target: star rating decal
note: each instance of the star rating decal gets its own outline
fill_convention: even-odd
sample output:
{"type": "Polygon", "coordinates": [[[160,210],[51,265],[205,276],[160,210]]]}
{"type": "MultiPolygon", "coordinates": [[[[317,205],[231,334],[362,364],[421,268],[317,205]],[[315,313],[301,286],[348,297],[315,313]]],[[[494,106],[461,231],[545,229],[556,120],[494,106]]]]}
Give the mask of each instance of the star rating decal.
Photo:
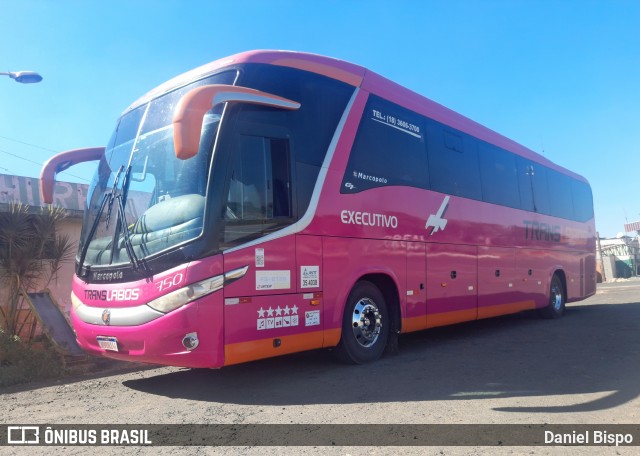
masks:
{"type": "Polygon", "coordinates": [[[299,325],[299,318],[298,313],[299,307],[296,305],[290,306],[286,304],[283,308],[279,305],[275,308],[269,306],[266,310],[262,305],[257,311],[258,316],[257,323],[257,330],[265,330],[289,327],[295,327],[299,325]]]}

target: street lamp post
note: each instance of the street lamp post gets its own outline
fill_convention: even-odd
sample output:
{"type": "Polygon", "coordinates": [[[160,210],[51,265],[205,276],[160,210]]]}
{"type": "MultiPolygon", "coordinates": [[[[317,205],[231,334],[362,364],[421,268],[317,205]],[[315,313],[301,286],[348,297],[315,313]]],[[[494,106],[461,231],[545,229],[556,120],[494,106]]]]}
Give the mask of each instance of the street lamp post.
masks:
{"type": "Polygon", "coordinates": [[[43,80],[41,75],[36,72],[32,71],[19,71],[17,72],[0,72],[0,76],[4,75],[8,76],[13,79],[17,82],[22,83],[37,83],[43,80]]]}

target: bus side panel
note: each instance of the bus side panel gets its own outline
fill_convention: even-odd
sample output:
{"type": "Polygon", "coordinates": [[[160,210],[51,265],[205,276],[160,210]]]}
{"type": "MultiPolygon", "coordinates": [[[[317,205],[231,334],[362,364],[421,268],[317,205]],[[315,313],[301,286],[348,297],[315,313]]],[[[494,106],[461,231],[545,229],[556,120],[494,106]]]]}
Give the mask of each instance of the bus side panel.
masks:
{"type": "Polygon", "coordinates": [[[568,300],[576,300],[580,293],[581,284],[580,275],[580,262],[581,254],[577,252],[561,252],[561,260],[566,280],[566,292],[568,300]]]}
{"type": "Polygon", "coordinates": [[[477,319],[477,248],[472,246],[445,244],[428,244],[426,249],[427,265],[427,327],[435,327],[477,319]]]}
{"type": "Polygon", "coordinates": [[[282,295],[256,296],[235,300],[231,298],[225,298],[225,365],[229,365],[323,347],[323,323],[321,306],[302,294],[284,294],[282,295]]]}
{"type": "MultiPolygon", "coordinates": [[[[248,265],[248,270],[243,277],[224,288],[225,323],[224,327],[225,353],[225,365],[233,364],[322,347],[323,341],[322,299],[315,299],[314,292],[320,287],[309,287],[306,293],[297,293],[301,278],[296,262],[296,236],[288,236],[223,254],[225,273],[248,265]]],[[[314,249],[312,244],[302,249],[304,265],[311,275],[317,266],[319,276],[319,256],[307,255],[314,249]]],[[[313,243],[313,237],[309,237],[309,242],[313,243]]],[[[315,246],[321,246],[316,240],[315,246]]]]}
{"type": "Polygon", "coordinates": [[[296,283],[297,293],[303,293],[320,292],[323,286],[321,262],[322,262],[322,238],[318,236],[296,235],[296,264],[297,274],[299,278],[296,283]]]}
{"type": "Polygon", "coordinates": [[[584,298],[595,294],[596,290],[596,255],[592,253],[588,253],[584,258],[584,298]]]}
{"type": "Polygon", "coordinates": [[[478,318],[488,318],[535,308],[535,300],[527,298],[527,294],[522,281],[518,276],[516,270],[516,249],[510,248],[491,247],[479,246],[478,251],[478,318]]]}
{"type": "Polygon", "coordinates": [[[548,293],[549,276],[548,265],[550,261],[550,252],[545,250],[521,249],[516,251],[516,286],[521,290],[523,299],[529,301],[533,301],[536,308],[544,307],[547,303],[548,293]]]}
{"type": "Polygon", "coordinates": [[[406,283],[407,290],[406,297],[406,313],[403,319],[401,328],[402,332],[410,332],[425,329],[427,325],[426,304],[426,251],[425,244],[421,242],[406,242],[407,256],[407,270],[406,283]]]}
{"type": "Polygon", "coordinates": [[[287,236],[281,238],[229,252],[224,252],[224,271],[228,272],[248,266],[246,274],[239,280],[225,286],[224,293],[225,297],[236,297],[290,293],[295,292],[298,278],[295,267],[295,236],[287,236]]]}
{"type": "Polygon", "coordinates": [[[387,240],[323,237],[323,301],[325,306],[324,319],[325,330],[328,336],[325,340],[324,346],[335,346],[339,342],[345,305],[350,292],[356,282],[367,274],[382,274],[391,278],[397,288],[400,303],[401,317],[406,317],[406,246],[404,242],[387,240]]]}
{"type": "Polygon", "coordinates": [[[595,254],[587,254],[579,252],[571,252],[566,254],[567,258],[567,302],[578,301],[587,298],[595,293],[595,254]]]}

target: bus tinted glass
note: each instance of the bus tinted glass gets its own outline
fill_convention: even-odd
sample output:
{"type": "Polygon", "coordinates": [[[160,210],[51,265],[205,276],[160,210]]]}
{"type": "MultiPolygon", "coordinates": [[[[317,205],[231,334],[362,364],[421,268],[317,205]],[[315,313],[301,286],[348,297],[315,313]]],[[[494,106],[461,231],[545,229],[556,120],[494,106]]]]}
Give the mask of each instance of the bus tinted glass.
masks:
{"type": "Polygon", "coordinates": [[[572,194],[573,198],[574,212],[575,219],[578,221],[584,222],[593,218],[593,208],[592,193],[589,185],[583,182],[575,180],[572,180],[571,185],[572,194]]]}
{"type": "Polygon", "coordinates": [[[524,210],[546,214],[550,213],[546,168],[536,163],[518,156],[516,162],[518,177],[518,181],[520,193],[520,207],[524,210]]]}
{"type": "Polygon", "coordinates": [[[403,108],[371,94],[356,136],[342,184],[341,193],[356,193],[373,188],[391,185],[403,185],[428,189],[451,195],[473,199],[489,203],[562,218],[570,220],[586,221],[593,217],[593,206],[591,190],[588,184],[551,169],[538,163],[403,108]]]}
{"type": "Polygon", "coordinates": [[[477,144],[474,138],[455,130],[450,129],[435,122],[429,122],[427,133],[427,145],[431,188],[436,191],[447,194],[481,200],[482,196],[481,184],[478,160],[477,144]]]}
{"type": "Polygon", "coordinates": [[[292,139],[290,144],[293,163],[293,172],[296,178],[296,211],[300,217],[307,210],[319,172],[339,121],[354,90],[352,86],[317,74],[286,67],[258,64],[243,64],[241,68],[238,85],[257,89],[299,102],[301,106],[297,111],[273,110],[267,120],[262,114],[254,119],[246,120],[273,125],[281,125],[290,131],[292,139]]]}
{"type": "Polygon", "coordinates": [[[370,96],[358,130],[342,185],[341,193],[355,193],[375,187],[397,185],[425,188],[429,187],[424,137],[424,126],[422,117],[378,97],[370,96]]]}
{"type": "Polygon", "coordinates": [[[265,234],[275,228],[292,222],[291,170],[289,148],[289,141],[285,139],[256,136],[239,135],[231,162],[229,187],[224,216],[225,229],[222,243],[223,249],[265,234]]]}
{"type": "Polygon", "coordinates": [[[573,204],[571,190],[571,178],[554,170],[547,169],[547,177],[550,199],[550,210],[549,215],[569,219],[574,219],[573,204]]]}
{"type": "Polygon", "coordinates": [[[504,150],[489,144],[482,142],[480,144],[479,157],[483,200],[487,202],[516,208],[520,208],[520,201],[518,177],[517,173],[515,155],[504,150]]]}

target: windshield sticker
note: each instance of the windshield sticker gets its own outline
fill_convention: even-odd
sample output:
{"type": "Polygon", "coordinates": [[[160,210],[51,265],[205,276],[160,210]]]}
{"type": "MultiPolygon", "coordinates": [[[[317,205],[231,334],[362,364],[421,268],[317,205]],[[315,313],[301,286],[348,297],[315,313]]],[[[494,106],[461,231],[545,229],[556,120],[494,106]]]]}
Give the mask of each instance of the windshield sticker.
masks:
{"type": "Polygon", "coordinates": [[[257,311],[258,315],[257,322],[257,330],[262,330],[275,329],[285,327],[299,326],[299,318],[298,311],[299,309],[295,304],[292,308],[287,305],[284,308],[279,306],[275,308],[271,306],[267,309],[262,307],[257,311]]]}
{"type": "Polygon", "coordinates": [[[262,248],[256,248],[255,251],[255,264],[256,268],[261,268],[265,266],[265,260],[264,249],[262,248]]]}
{"type": "Polygon", "coordinates": [[[282,270],[280,271],[256,271],[256,290],[264,290],[287,289],[291,289],[290,278],[290,270],[282,270]]]}
{"type": "Polygon", "coordinates": [[[316,288],[320,286],[319,279],[319,266],[301,266],[300,275],[301,279],[300,288],[316,288]]]}
{"type": "Polygon", "coordinates": [[[448,220],[443,217],[448,207],[450,197],[446,195],[439,209],[436,214],[430,214],[426,223],[425,229],[432,228],[431,235],[435,234],[438,230],[444,230],[447,224],[448,220]]]}
{"type": "Polygon", "coordinates": [[[421,131],[420,127],[399,117],[393,116],[376,109],[372,109],[372,113],[371,120],[385,125],[417,138],[422,139],[421,131]]]}

